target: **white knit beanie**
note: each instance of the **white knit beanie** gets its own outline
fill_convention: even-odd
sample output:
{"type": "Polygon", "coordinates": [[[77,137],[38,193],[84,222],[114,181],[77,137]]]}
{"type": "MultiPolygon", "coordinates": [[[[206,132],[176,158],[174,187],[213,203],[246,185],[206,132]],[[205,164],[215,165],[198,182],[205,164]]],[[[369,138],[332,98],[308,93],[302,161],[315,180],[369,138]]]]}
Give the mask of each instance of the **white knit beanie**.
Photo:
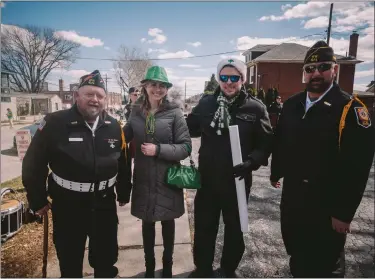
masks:
{"type": "Polygon", "coordinates": [[[247,67],[245,63],[240,60],[233,58],[230,58],[220,61],[217,67],[217,75],[216,77],[217,81],[220,81],[220,78],[219,78],[221,70],[225,67],[225,66],[230,65],[236,68],[240,73],[243,81],[246,81],[247,75],[247,67]]]}

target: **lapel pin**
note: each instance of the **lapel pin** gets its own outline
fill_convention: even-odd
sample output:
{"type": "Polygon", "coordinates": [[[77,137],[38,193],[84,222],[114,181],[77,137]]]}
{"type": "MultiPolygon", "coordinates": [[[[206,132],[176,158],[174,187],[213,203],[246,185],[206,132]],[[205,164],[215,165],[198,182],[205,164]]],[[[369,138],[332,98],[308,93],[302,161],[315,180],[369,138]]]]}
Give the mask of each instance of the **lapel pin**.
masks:
{"type": "Polygon", "coordinates": [[[324,104],[328,106],[331,106],[331,104],[325,101],[324,104]]]}
{"type": "Polygon", "coordinates": [[[78,122],[77,121],[73,121],[73,122],[70,123],[72,124],[77,124],[78,122]]]}

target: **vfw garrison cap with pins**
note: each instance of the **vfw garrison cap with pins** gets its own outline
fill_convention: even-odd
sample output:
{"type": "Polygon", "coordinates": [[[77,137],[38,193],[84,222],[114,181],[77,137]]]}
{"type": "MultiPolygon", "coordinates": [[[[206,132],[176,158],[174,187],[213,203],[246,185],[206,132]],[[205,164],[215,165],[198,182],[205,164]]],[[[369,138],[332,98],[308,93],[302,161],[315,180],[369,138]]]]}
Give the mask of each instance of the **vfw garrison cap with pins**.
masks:
{"type": "Polygon", "coordinates": [[[307,52],[304,60],[304,64],[316,63],[323,62],[336,62],[336,57],[332,48],[324,41],[317,41],[307,52]]]}
{"type": "Polygon", "coordinates": [[[97,70],[96,70],[91,73],[87,75],[82,76],[80,79],[80,81],[79,88],[84,86],[87,85],[96,86],[104,89],[106,91],[103,78],[101,76],[100,72],[97,70]]]}

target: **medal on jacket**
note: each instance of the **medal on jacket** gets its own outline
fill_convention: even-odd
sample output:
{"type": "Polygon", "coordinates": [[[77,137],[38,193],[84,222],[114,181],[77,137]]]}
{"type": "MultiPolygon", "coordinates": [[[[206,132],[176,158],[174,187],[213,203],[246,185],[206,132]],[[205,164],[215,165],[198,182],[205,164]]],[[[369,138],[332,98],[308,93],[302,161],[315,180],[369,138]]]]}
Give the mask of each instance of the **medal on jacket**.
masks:
{"type": "Polygon", "coordinates": [[[116,148],[115,147],[114,143],[118,140],[114,139],[105,139],[109,141],[107,142],[111,145],[108,145],[112,148],[116,148]]]}

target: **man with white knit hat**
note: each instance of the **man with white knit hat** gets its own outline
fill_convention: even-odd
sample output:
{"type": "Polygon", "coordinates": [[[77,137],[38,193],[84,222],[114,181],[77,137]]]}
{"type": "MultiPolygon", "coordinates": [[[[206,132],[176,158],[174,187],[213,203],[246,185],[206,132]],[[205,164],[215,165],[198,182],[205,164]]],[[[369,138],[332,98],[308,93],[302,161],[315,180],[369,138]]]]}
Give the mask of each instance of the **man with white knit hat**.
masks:
{"type": "Polygon", "coordinates": [[[252,171],[257,169],[262,165],[267,165],[271,150],[271,145],[273,133],[266,108],[263,103],[246,93],[244,85],[247,77],[247,67],[243,62],[237,59],[232,58],[222,60],[217,67],[217,78],[219,85],[214,94],[204,95],[187,119],[190,135],[194,137],[201,137],[201,147],[199,153],[199,167],[202,187],[197,192],[195,199],[194,217],[195,223],[194,246],[194,261],[196,269],[189,277],[238,277],[236,270],[242,258],[245,247],[241,229],[236,195],[235,176],[245,180],[246,198],[248,199],[252,182],[252,171]],[[222,212],[225,225],[225,231],[224,244],[219,274],[214,274],[212,267],[215,251],[216,240],[221,212],[222,212]],[[229,125],[238,125],[243,163],[233,167],[229,134],[229,125]]]}

